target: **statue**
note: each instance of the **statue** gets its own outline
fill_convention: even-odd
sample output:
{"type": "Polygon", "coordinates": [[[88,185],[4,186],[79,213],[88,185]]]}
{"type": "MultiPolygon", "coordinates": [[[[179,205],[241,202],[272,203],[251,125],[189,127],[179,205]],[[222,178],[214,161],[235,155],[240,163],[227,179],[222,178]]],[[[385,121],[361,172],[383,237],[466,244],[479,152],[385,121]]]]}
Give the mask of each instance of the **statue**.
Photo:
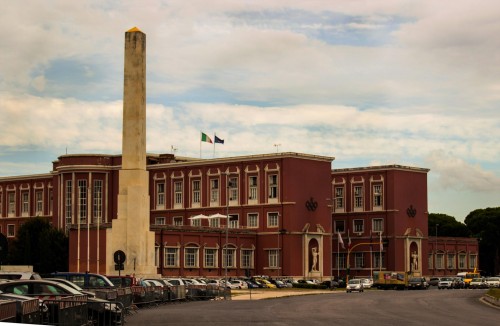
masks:
{"type": "Polygon", "coordinates": [[[317,247],[313,247],[312,250],[312,255],[313,259],[312,263],[311,272],[317,272],[318,270],[318,257],[319,253],[317,249],[317,247]]]}
{"type": "Polygon", "coordinates": [[[412,269],[413,271],[417,271],[419,269],[418,266],[418,256],[416,252],[417,251],[413,251],[411,257],[412,255],[412,260],[411,265],[412,263],[412,269]]]}

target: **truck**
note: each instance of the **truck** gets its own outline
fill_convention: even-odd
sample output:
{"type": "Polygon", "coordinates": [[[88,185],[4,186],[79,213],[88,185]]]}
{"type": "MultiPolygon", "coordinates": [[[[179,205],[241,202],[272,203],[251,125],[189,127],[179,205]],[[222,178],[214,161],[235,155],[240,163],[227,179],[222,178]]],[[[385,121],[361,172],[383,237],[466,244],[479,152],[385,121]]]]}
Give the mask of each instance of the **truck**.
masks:
{"type": "Polygon", "coordinates": [[[408,288],[408,281],[409,277],[408,273],[404,272],[390,271],[374,271],[373,276],[373,287],[380,289],[386,289],[403,290],[408,288]]]}

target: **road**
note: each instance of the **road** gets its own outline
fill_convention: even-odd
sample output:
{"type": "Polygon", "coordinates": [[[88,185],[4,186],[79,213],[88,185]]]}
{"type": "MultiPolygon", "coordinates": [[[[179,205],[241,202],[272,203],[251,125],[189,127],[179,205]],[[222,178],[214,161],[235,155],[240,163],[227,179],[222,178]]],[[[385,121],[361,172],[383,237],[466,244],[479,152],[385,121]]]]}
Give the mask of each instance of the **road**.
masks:
{"type": "Polygon", "coordinates": [[[470,290],[386,291],[374,290],[357,293],[334,292],[330,294],[299,296],[265,300],[202,301],[171,304],[140,310],[137,314],[127,317],[126,326],[182,325],[322,325],[328,324],[345,325],[449,325],[457,326],[462,325],[497,325],[500,318],[500,309],[482,304],[479,300],[485,290],[470,290]]]}

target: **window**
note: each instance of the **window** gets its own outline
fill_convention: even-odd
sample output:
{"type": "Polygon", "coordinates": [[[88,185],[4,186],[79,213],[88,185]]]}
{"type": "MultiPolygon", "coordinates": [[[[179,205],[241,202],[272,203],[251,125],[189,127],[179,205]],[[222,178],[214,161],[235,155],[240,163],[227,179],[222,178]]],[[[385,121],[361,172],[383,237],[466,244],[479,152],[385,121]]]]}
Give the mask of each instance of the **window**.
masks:
{"type": "Polygon", "coordinates": [[[177,267],[179,266],[178,261],[178,255],[179,249],[174,247],[168,247],[166,248],[165,249],[165,267],[177,267]]]}
{"type": "Polygon", "coordinates": [[[279,266],[279,251],[276,249],[271,249],[273,250],[268,250],[268,267],[271,268],[278,268],[279,266]]]}
{"type": "Polygon", "coordinates": [[[254,258],[253,260],[254,250],[244,249],[241,252],[241,268],[246,269],[253,268],[253,264],[254,258]]]}
{"type": "Polygon", "coordinates": [[[383,232],[384,228],[383,227],[383,219],[381,218],[375,218],[373,219],[372,220],[372,231],[375,232],[383,232]]]}
{"type": "Polygon", "coordinates": [[[436,258],[436,269],[443,269],[444,264],[443,263],[444,258],[444,254],[440,253],[437,253],[436,258]]]}
{"type": "Polygon", "coordinates": [[[360,219],[353,221],[354,231],[356,233],[363,233],[364,231],[364,220],[360,219]]]}
{"type": "Polygon", "coordinates": [[[257,176],[249,176],[248,183],[249,181],[249,200],[252,201],[256,201],[258,198],[258,191],[257,176]]]}
{"type": "Polygon", "coordinates": [[[201,219],[192,219],[190,220],[191,222],[191,226],[197,226],[197,227],[201,226],[201,219]]]}
{"type": "Polygon", "coordinates": [[[364,266],[364,254],[362,253],[355,253],[355,268],[363,268],[364,266]]]}
{"type": "Polygon", "coordinates": [[[363,207],[363,195],[362,191],[363,187],[361,186],[355,186],[354,189],[354,208],[362,209],[363,207]]]}
{"type": "Polygon", "coordinates": [[[374,208],[378,208],[381,209],[383,201],[382,190],[382,185],[378,184],[380,185],[373,185],[373,204],[374,208]]]}
{"type": "Polygon", "coordinates": [[[458,266],[459,264],[458,268],[461,269],[466,269],[466,255],[464,254],[459,254],[459,259],[458,266]]]}
{"type": "Polygon", "coordinates": [[[346,267],[346,260],[347,254],[345,253],[339,253],[338,252],[336,261],[337,267],[337,268],[341,269],[345,269],[346,267]]]}
{"type": "Polygon", "coordinates": [[[173,217],[173,225],[176,226],[183,226],[183,217],[173,217]]]}
{"type": "Polygon", "coordinates": [[[97,222],[101,223],[103,222],[102,217],[102,205],[103,185],[103,181],[101,180],[94,180],[93,193],[93,213],[94,223],[98,223],[97,222]]]}
{"type": "Polygon", "coordinates": [[[344,188],[342,187],[335,187],[335,209],[342,210],[344,209],[344,188]]]}
{"type": "Polygon", "coordinates": [[[166,223],[166,218],[164,217],[156,217],[155,220],[155,225],[165,225],[166,223]]]}
{"type": "Polygon", "coordinates": [[[183,200],[183,194],[182,181],[178,181],[174,182],[174,208],[178,208],[182,207],[183,200]]]}
{"type": "Polygon", "coordinates": [[[29,192],[27,191],[23,191],[21,194],[21,198],[22,208],[21,207],[22,216],[29,216],[29,192]]]}
{"type": "Polygon", "coordinates": [[[42,190],[38,190],[35,193],[36,209],[35,209],[37,217],[39,215],[43,215],[43,192],[42,190]]]}
{"type": "Polygon", "coordinates": [[[232,202],[237,202],[238,200],[238,178],[236,177],[231,177],[230,176],[228,185],[229,195],[229,201],[232,202]]]}
{"type": "Polygon", "coordinates": [[[155,265],[157,268],[160,267],[160,246],[157,244],[155,244],[155,265]]]}
{"type": "Polygon", "coordinates": [[[199,207],[201,202],[201,181],[199,180],[193,180],[192,183],[192,206],[199,207]]]}
{"type": "Polygon", "coordinates": [[[8,224],[7,227],[7,237],[15,237],[15,225],[13,224],[8,224]]]}
{"type": "Polygon", "coordinates": [[[0,192],[0,217],[2,217],[3,212],[2,210],[3,204],[2,200],[3,196],[3,194],[4,193],[0,192]]]}
{"type": "Polygon", "coordinates": [[[345,221],[343,220],[337,220],[335,221],[334,222],[334,228],[336,233],[345,233],[345,221]]]}
{"type": "Polygon", "coordinates": [[[273,174],[268,176],[269,195],[269,198],[272,199],[276,199],[278,196],[278,176],[277,174],[273,174]]]}
{"type": "Polygon", "coordinates": [[[209,248],[205,248],[204,251],[205,251],[204,258],[204,267],[207,268],[217,268],[217,249],[209,248]]]}
{"type": "Polygon", "coordinates": [[[455,255],[454,253],[450,253],[448,254],[447,255],[447,268],[450,269],[455,269],[455,255]]]}
{"type": "Polygon", "coordinates": [[[378,252],[374,252],[373,255],[373,267],[376,268],[383,268],[384,266],[384,253],[382,252],[383,253],[378,252]]]}
{"type": "Polygon", "coordinates": [[[87,180],[83,179],[82,180],[78,180],[78,214],[80,223],[85,223],[87,219],[87,180]]]}
{"type": "Polygon", "coordinates": [[[71,224],[72,222],[72,180],[68,180],[66,181],[65,198],[65,212],[66,224],[71,224]]]}
{"type": "Polygon", "coordinates": [[[156,186],[156,207],[157,209],[161,209],[165,208],[165,183],[157,183],[156,186]]]}
{"type": "Polygon", "coordinates": [[[209,226],[212,227],[218,228],[220,226],[220,222],[219,218],[210,218],[209,221],[209,226]]]}
{"type": "Polygon", "coordinates": [[[229,215],[229,228],[239,228],[239,216],[237,215],[229,215]]]}
{"type": "Polygon", "coordinates": [[[235,256],[236,254],[236,249],[232,248],[226,248],[228,249],[223,249],[223,267],[226,268],[235,268],[236,266],[235,256]]]}
{"type": "Polygon", "coordinates": [[[52,215],[53,213],[53,191],[51,188],[49,191],[49,215],[52,215]]]}
{"type": "Polygon", "coordinates": [[[475,254],[470,254],[469,257],[469,269],[473,269],[477,267],[477,255],[475,254]]]}
{"type": "Polygon", "coordinates": [[[184,264],[186,268],[198,268],[198,258],[199,248],[195,247],[187,247],[186,249],[185,247],[184,260],[184,264]]]}
{"type": "Polygon", "coordinates": [[[258,226],[258,214],[254,213],[251,213],[247,215],[247,227],[250,228],[257,228],[258,226]]]}
{"type": "Polygon", "coordinates": [[[210,182],[210,202],[216,204],[214,203],[218,203],[219,197],[219,180],[217,179],[211,179],[210,182]]]}
{"type": "Polygon", "coordinates": [[[268,216],[267,227],[278,227],[278,213],[268,213],[268,216]]]}
{"type": "Polygon", "coordinates": [[[433,269],[434,268],[433,264],[434,266],[433,261],[433,254],[431,253],[429,254],[428,255],[428,267],[429,269],[433,269]]]}
{"type": "Polygon", "coordinates": [[[15,202],[15,192],[9,192],[8,195],[8,215],[9,217],[13,217],[16,215],[15,202]]]}

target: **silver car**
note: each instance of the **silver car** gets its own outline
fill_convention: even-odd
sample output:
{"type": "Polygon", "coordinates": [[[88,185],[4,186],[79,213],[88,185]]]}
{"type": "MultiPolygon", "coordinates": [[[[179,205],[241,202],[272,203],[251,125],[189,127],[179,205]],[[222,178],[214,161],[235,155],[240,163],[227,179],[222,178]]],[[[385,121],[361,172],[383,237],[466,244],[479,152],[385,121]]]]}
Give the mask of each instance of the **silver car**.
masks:
{"type": "Polygon", "coordinates": [[[364,288],[363,284],[362,279],[352,279],[348,281],[346,288],[346,292],[349,293],[353,291],[364,292],[364,288]]]}

